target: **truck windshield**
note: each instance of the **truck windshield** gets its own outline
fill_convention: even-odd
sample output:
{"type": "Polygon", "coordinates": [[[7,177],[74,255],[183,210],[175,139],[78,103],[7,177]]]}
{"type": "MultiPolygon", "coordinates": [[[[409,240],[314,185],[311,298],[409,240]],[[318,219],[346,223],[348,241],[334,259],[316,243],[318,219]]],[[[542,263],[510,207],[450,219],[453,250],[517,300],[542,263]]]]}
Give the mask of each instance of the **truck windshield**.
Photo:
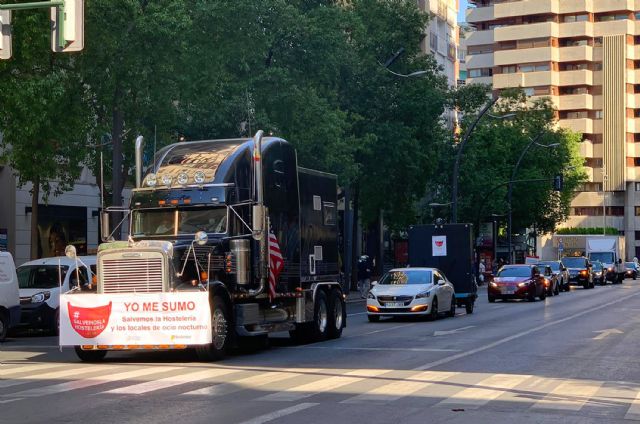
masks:
{"type": "Polygon", "coordinates": [[[555,262],[540,262],[536,265],[538,265],[542,267],[546,266],[550,266],[553,272],[554,271],[559,271],[560,267],[559,263],[555,262]]]}
{"type": "Polygon", "coordinates": [[[132,213],[132,230],[133,236],[158,236],[175,235],[194,234],[199,231],[204,231],[208,233],[225,233],[227,228],[227,211],[226,207],[207,208],[197,207],[192,208],[180,209],[168,209],[164,208],[158,209],[134,210],[132,213]]]}
{"type": "Polygon", "coordinates": [[[599,261],[605,263],[613,263],[614,261],[614,256],[613,252],[591,252],[589,256],[591,261],[599,261]]]}
{"type": "Polygon", "coordinates": [[[33,265],[29,266],[21,266],[17,268],[17,275],[20,289],[51,289],[59,286],[60,281],[64,282],[66,274],[68,270],[69,266],[45,265],[33,265]]]}

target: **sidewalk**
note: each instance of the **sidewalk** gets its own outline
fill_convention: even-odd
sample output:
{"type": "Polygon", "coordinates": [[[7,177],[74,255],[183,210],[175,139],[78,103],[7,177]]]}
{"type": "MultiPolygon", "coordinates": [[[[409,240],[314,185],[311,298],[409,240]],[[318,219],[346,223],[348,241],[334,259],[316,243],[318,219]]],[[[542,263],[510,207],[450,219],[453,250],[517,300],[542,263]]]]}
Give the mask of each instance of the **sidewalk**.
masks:
{"type": "Polygon", "coordinates": [[[348,294],[346,299],[346,303],[350,303],[365,302],[366,299],[362,299],[359,292],[356,290],[351,290],[348,294]]]}

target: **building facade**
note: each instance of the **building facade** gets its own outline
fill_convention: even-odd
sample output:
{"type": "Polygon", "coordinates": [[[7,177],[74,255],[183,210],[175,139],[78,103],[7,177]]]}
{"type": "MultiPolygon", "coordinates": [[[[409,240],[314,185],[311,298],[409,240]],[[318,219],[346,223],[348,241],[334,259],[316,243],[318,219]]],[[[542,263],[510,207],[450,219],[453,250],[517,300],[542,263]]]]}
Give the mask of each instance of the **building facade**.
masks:
{"type": "Polygon", "coordinates": [[[418,0],[418,5],[421,10],[430,13],[431,19],[425,31],[425,37],[421,43],[421,49],[424,54],[432,54],[439,66],[441,66],[450,86],[455,86],[457,82],[459,70],[459,64],[457,58],[457,52],[459,44],[459,29],[457,19],[459,4],[458,0],[418,0]]]}
{"type": "Polygon", "coordinates": [[[466,39],[467,83],[478,82],[492,84],[495,93],[507,87],[521,87],[533,98],[541,96],[550,97],[556,106],[560,125],[583,134],[581,149],[589,179],[580,189],[572,203],[570,216],[564,227],[615,227],[625,236],[627,257],[640,256],[640,124],[640,0],[470,0],[471,6],[467,11],[467,22],[475,28],[466,39]]]}

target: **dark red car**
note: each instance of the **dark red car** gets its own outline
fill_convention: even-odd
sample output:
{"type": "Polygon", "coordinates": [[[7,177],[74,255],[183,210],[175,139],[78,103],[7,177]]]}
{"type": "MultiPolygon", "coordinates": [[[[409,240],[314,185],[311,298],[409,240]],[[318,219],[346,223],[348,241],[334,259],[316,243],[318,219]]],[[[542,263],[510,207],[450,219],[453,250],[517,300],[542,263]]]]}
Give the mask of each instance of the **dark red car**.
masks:
{"type": "Polygon", "coordinates": [[[545,278],[536,265],[505,265],[497,273],[493,281],[488,286],[488,301],[492,303],[497,299],[526,299],[534,302],[536,297],[543,301],[546,297],[547,288],[545,284],[545,278]]]}

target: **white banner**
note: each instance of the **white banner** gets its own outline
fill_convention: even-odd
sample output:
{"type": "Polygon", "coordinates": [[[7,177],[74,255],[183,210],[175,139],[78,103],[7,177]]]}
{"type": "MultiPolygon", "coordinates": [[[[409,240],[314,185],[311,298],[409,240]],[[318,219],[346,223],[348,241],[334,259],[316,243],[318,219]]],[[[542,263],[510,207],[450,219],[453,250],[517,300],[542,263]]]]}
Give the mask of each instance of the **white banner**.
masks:
{"type": "Polygon", "coordinates": [[[432,252],[433,256],[447,256],[446,236],[432,236],[432,252]]]}
{"type": "Polygon", "coordinates": [[[209,303],[209,294],[205,292],[177,292],[179,293],[111,294],[61,294],[60,299],[60,346],[86,345],[194,345],[211,343],[211,315],[209,303]]]}

